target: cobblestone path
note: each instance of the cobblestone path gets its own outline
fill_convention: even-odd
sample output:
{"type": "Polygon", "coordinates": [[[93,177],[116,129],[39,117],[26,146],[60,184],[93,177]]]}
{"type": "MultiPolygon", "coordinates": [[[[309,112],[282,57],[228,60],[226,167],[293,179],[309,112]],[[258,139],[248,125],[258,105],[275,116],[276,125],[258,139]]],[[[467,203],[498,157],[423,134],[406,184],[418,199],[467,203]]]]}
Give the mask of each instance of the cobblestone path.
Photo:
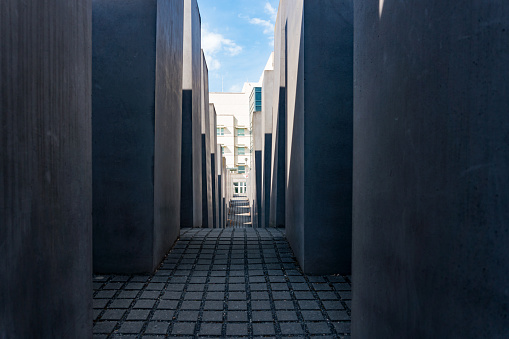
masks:
{"type": "Polygon", "coordinates": [[[183,229],[179,240],[154,275],[122,275],[94,276],[94,338],[210,338],[226,337],[233,338],[348,338],[350,329],[351,285],[349,276],[306,276],[302,274],[282,231],[275,229],[229,228],[225,229],[183,229]]]}

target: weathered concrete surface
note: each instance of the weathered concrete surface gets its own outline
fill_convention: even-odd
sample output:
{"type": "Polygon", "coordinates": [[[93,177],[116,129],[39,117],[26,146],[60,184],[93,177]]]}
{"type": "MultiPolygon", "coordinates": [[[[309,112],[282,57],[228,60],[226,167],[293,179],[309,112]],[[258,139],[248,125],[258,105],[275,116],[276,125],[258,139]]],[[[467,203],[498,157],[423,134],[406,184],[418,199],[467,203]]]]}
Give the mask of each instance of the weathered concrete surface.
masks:
{"type": "Polygon", "coordinates": [[[211,158],[212,150],[211,139],[209,102],[208,81],[208,69],[203,50],[201,50],[201,58],[202,62],[201,75],[201,129],[202,151],[202,226],[205,228],[213,228],[212,196],[212,169],[211,158]]]}
{"type": "Polygon", "coordinates": [[[182,157],[181,180],[181,227],[202,227],[202,155],[201,126],[202,106],[201,95],[201,69],[202,65],[201,54],[201,20],[197,0],[184,0],[184,32],[183,55],[183,81],[182,124],[182,157]]]}
{"type": "Polygon", "coordinates": [[[93,6],[93,146],[94,268],[96,272],[120,273],[147,272],[153,271],[179,234],[180,163],[181,115],[183,1],[134,0],[127,3],[95,0],[93,6]]]}
{"type": "Polygon", "coordinates": [[[352,182],[353,113],[353,0],[330,1],[322,0],[299,0],[286,7],[286,66],[287,74],[286,91],[287,101],[286,184],[286,232],[288,239],[303,270],[308,274],[349,274],[351,270],[351,228],[352,182]]]}
{"type": "Polygon", "coordinates": [[[272,126],[273,130],[272,134],[271,186],[269,220],[269,227],[275,227],[284,228],[285,222],[286,173],[285,155],[286,149],[286,79],[287,68],[286,61],[286,21],[287,1],[280,1],[275,27],[274,68],[274,83],[273,88],[276,92],[273,99],[273,122],[272,126]]]}
{"type": "Polygon", "coordinates": [[[54,0],[49,2],[5,0],[0,2],[0,202],[0,338],[90,338],[92,334],[92,179],[91,154],[91,1],[54,0]]]}
{"type": "Polygon", "coordinates": [[[271,170],[272,148],[272,131],[273,121],[274,73],[273,69],[264,71],[264,76],[262,86],[262,122],[264,130],[263,132],[262,159],[262,164],[261,195],[261,227],[269,227],[270,205],[270,192],[271,170]]]}
{"type": "Polygon", "coordinates": [[[378,1],[355,1],[355,81],[354,200],[353,218],[354,234],[353,270],[354,277],[353,338],[505,338],[509,332],[508,309],[509,254],[507,248],[509,241],[509,152],[508,144],[509,113],[509,2],[500,0],[454,3],[435,0],[406,3],[386,0],[381,9],[378,1]]]}

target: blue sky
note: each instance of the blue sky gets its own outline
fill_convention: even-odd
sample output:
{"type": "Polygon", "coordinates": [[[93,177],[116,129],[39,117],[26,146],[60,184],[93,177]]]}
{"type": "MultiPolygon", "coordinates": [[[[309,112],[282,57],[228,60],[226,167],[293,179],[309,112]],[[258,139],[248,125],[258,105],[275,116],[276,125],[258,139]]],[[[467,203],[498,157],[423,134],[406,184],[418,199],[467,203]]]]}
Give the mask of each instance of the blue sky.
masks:
{"type": "Polygon", "coordinates": [[[202,47],[205,53],[209,70],[209,92],[221,92],[223,78],[224,92],[240,92],[245,81],[257,82],[273,49],[273,33],[279,0],[198,0],[202,24],[202,47]]]}

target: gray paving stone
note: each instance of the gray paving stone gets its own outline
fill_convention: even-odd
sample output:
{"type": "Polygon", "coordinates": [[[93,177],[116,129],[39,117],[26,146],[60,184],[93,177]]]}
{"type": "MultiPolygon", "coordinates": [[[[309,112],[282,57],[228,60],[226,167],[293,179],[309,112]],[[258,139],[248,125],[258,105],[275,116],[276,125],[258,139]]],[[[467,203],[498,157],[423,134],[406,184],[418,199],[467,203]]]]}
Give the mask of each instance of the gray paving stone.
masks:
{"type": "Polygon", "coordinates": [[[226,329],[226,335],[229,336],[233,336],[237,337],[246,336],[248,335],[248,328],[247,323],[238,324],[234,324],[228,323],[226,329]]]}
{"type": "Polygon", "coordinates": [[[304,331],[300,323],[290,322],[292,323],[285,323],[283,322],[278,325],[280,325],[281,333],[284,335],[303,335],[304,331]]]}
{"type": "Polygon", "coordinates": [[[277,311],[276,313],[279,321],[296,321],[298,320],[297,313],[294,311],[277,311]]]}
{"type": "Polygon", "coordinates": [[[178,322],[176,323],[175,323],[171,332],[171,334],[178,335],[190,335],[194,334],[195,325],[194,321],[193,323],[182,322],[178,322]]]}
{"type": "Polygon", "coordinates": [[[134,309],[130,311],[127,316],[127,320],[146,320],[149,314],[150,310],[134,310],[134,309]]]}
{"type": "Polygon", "coordinates": [[[304,320],[307,321],[324,321],[326,320],[323,315],[321,311],[303,311],[301,312],[304,320]]]}
{"type": "Polygon", "coordinates": [[[324,322],[306,322],[306,325],[311,335],[312,334],[330,334],[331,332],[328,323],[324,322]]]}
{"type": "Polygon", "coordinates": [[[168,321],[172,319],[174,314],[174,310],[156,310],[153,315],[152,320],[157,320],[168,321]]]}
{"type": "Polygon", "coordinates": [[[199,333],[200,336],[205,335],[210,335],[217,336],[221,335],[222,329],[222,324],[218,323],[202,323],[201,326],[199,333]]]}
{"type": "Polygon", "coordinates": [[[253,311],[252,314],[252,320],[255,322],[269,322],[274,320],[271,312],[269,311],[253,311]]]}
{"type": "Polygon", "coordinates": [[[166,334],[169,325],[165,322],[149,322],[149,323],[146,329],[145,334],[166,334]]]}
{"type": "Polygon", "coordinates": [[[266,336],[269,335],[275,335],[275,329],[273,323],[253,323],[253,334],[256,335],[266,336]]]}
{"type": "Polygon", "coordinates": [[[125,309],[109,309],[105,311],[101,318],[103,320],[120,320],[126,311],[125,309]]]}
{"type": "Polygon", "coordinates": [[[200,311],[180,311],[177,318],[178,321],[192,321],[196,322],[198,320],[199,312],[200,311]]]}
{"type": "Polygon", "coordinates": [[[149,309],[153,308],[154,305],[156,300],[154,299],[150,300],[139,300],[134,304],[133,308],[149,309]]]}
{"type": "Polygon", "coordinates": [[[143,326],[143,322],[141,321],[125,321],[121,326],[118,332],[124,334],[136,334],[140,332],[143,326]]]}
{"type": "Polygon", "coordinates": [[[229,311],[227,314],[227,321],[232,322],[247,322],[248,320],[247,313],[242,311],[229,311]]]}

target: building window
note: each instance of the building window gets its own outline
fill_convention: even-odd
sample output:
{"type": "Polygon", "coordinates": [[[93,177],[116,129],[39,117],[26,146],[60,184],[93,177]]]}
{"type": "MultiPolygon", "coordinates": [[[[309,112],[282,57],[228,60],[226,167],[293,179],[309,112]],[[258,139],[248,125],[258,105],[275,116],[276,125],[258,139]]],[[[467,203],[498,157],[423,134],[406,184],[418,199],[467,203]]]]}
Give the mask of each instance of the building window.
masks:
{"type": "Polygon", "coordinates": [[[225,151],[224,148],[224,147],[221,147],[221,151],[223,155],[225,151]]]}
{"type": "Polygon", "coordinates": [[[238,169],[238,173],[241,174],[246,172],[245,166],[240,166],[239,164],[238,169]]]}
{"type": "Polygon", "coordinates": [[[217,128],[217,135],[219,136],[223,136],[224,134],[224,128],[217,128]]]}
{"type": "Polygon", "coordinates": [[[238,147],[238,155],[245,155],[245,147],[238,147]]]}
{"type": "Polygon", "coordinates": [[[240,136],[245,136],[245,129],[243,128],[238,128],[237,131],[237,135],[240,136]]]}

